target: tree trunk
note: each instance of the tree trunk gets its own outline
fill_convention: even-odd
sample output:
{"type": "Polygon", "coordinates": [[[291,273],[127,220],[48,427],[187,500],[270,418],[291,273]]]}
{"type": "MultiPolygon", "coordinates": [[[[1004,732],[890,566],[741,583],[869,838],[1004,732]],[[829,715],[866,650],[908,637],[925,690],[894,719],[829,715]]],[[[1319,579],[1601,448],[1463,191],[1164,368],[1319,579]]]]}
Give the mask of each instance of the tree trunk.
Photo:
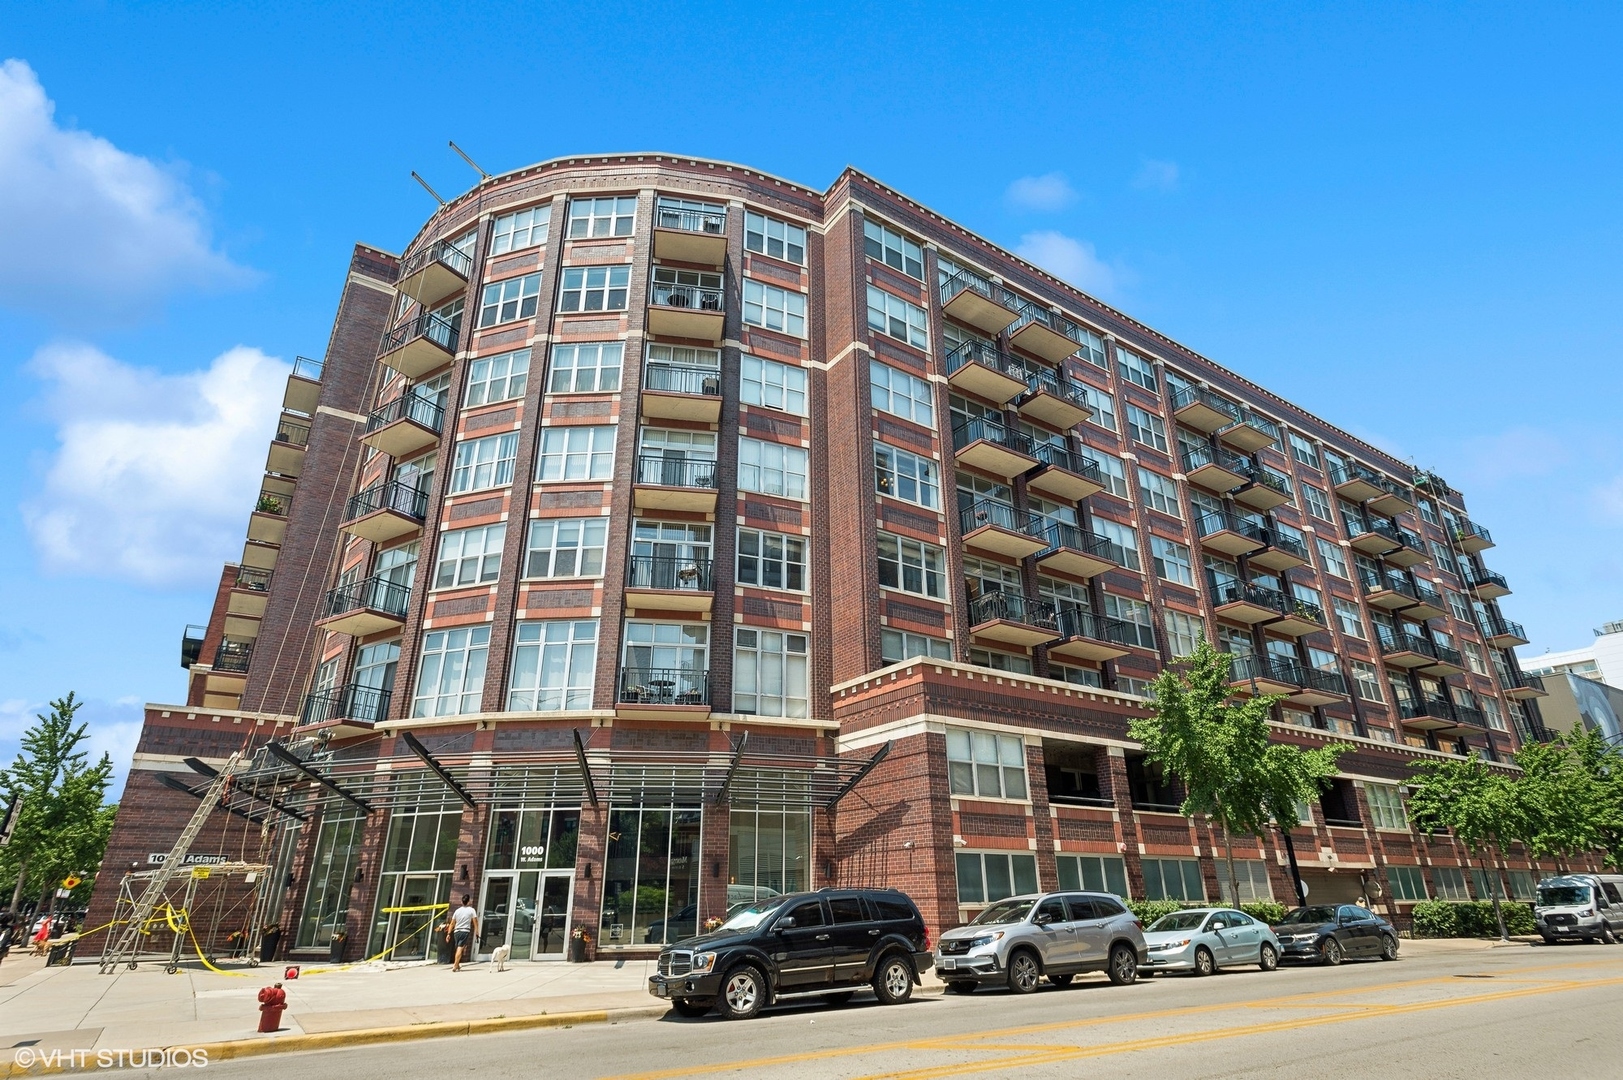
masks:
{"type": "MultiPolygon", "coordinates": [[[[1511,892],[1509,888],[1508,871],[1505,867],[1503,856],[1502,845],[1495,843],[1493,847],[1493,873],[1495,881],[1503,895],[1507,899],[1511,897],[1511,892]]],[[[1502,940],[1509,940],[1505,922],[1501,912],[1499,918],[1502,940]]],[[[1496,907],[1499,901],[1496,894],[1495,899],[1496,907]]]]}
{"type": "MultiPolygon", "coordinates": [[[[1498,887],[1490,888],[1490,897],[1499,932],[1500,940],[1508,942],[1509,938],[1500,901],[1498,887]]],[[[1472,869],[1471,858],[1471,849],[1465,848],[1465,861],[1468,869],[1472,869]]],[[[1496,871],[1493,877],[1497,877],[1496,871]]]]}
{"type": "Polygon", "coordinates": [[[1235,908],[1239,907],[1238,887],[1234,863],[1231,835],[1226,818],[1221,822],[1222,827],[1229,883],[1231,894],[1230,901],[1235,908]]]}
{"type": "Polygon", "coordinates": [[[18,875],[11,898],[9,910],[15,914],[18,911],[26,878],[28,866],[28,861],[25,857],[19,864],[18,875]]]}

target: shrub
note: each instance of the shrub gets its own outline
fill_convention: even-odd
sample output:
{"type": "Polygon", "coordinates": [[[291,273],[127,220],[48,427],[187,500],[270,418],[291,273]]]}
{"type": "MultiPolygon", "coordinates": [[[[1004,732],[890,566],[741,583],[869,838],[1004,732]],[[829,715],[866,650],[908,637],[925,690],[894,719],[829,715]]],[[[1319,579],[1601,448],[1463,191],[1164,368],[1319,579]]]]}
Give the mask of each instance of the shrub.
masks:
{"type": "Polygon", "coordinates": [[[1125,900],[1125,904],[1139,920],[1148,926],[1159,918],[1190,906],[1183,901],[1171,900],[1125,900]]]}
{"type": "Polygon", "coordinates": [[[1413,910],[1413,932],[1416,937],[1445,938],[1458,936],[1457,904],[1441,901],[1424,901],[1417,904],[1413,910]]]}
{"type": "MultiPolygon", "coordinates": [[[[1426,901],[1416,905],[1413,914],[1414,933],[1418,937],[1498,937],[1498,926],[1491,901],[1448,902],[1444,901],[1426,901]]],[[[1522,903],[1502,900],[1501,905],[1508,933],[1515,935],[1530,935],[1538,932],[1531,907],[1522,903]]]]}
{"type": "Polygon", "coordinates": [[[1288,910],[1285,905],[1274,901],[1252,901],[1240,904],[1240,910],[1254,918],[1269,925],[1274,925],[1280,922],[1288,910]]]}

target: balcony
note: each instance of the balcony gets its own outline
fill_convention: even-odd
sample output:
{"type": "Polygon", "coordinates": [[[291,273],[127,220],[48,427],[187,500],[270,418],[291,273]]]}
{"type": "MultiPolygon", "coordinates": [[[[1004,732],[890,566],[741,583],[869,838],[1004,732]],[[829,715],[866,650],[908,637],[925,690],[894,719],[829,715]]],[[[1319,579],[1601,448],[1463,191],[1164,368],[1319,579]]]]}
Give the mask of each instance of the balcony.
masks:
{"type": "Polygon", "coordinates": [[[1300,690],[1296,680],[1298,665],[1284,659],[1262,654],[1232,657],[1230,667],[1231,687],[1237,691],[1254,695],[1289,695],[1300,690]]]}
{"type": "Polygon", "coordinates": [[[1267,511],[1291,502],[1291,492],[1288,479],[1274,474],[1265,468],[1259,466],[1251,472],[1249,485],[1234,493],[1234,500],[1258,511],[1267,511]]]}
{"type": "Polygon", "coordinates": [[[1432,662],[1419,668],[1422,673],[1442,678],[1464,673],[1466,669],[1462,654],[1458,649],[1432,642],[1432,662]]]}
{"type": "Polygon", "coordinates": [[[1216,435],[1220,441],[1248,454],[1281,443],[1281,430],[1272,420],[1242,408],[1240,419],[1232,425],[1219,431],[1216,435]]]}
{"type": "Polygon", "coordinates": [[[283,414],[280,420],[268,453],[266,471],[295,479],[301,474],[306,455],[310,431],[310,422],[283,414]]]}
{"type": "Polygon", "coordinates": [[[1252,463],[1246,458],[1223,448],[1200,445],[1186,448],[1180,457],[1189,483],[1219,494],[1227,494],[1247,484],[1254,470],[1252,463]]]}
{"type": "Polygon", "coordinates": [[[1180,424],[1206,434],[1210,434],[1231,426],[1241,419],[1242,411],[1236,404],[1204,388],[1191,385],[1179,389],[1171,395],[1170,404],[1175,418],[1180,424]]]}
{"type": "Polygon", "coordinates": [[[396,288],[399,293],[422,302],[439,301],[453,293],[464,290],[472,274],[473,258],[447,241],[439,241],[408,257],[403,263],[396,288]]]}
{"type": "Polygon", "coordinates": [[[278,545],[283,543],[288,525],[288,513],[291,501],[291,493],[267,488],[262,489],[251,514],[246,537],[251,541],[265,544],[278,545]]]}
{"type": "Polygon", "coordinates": [[[975,327],[989,334],[999,334],[1013,324],[1019,316],[1017,309],[1019,300],[1005,289],[971,270],[962,269],[940,285],[939,294],[944,312],[959,321],[975,327]]]}
{"type": "Polygon", "coordinates": [[[1129,653],[1128,644],[1135,640],[1130,626],[1122,620],[1073,609],[1058,612],[1058,627],[1060,639],[1049,644],[1047,650],[1050,657],[1100,662],[1116,659],[1129,653]]]}
{"type": "Polygon", "coordinates": [[[1267,532],[1263,527],[1226,511],[1219,512],[1205,511],[1196,513],[1194,517],[1195,532],[1199,536],[1202,547],[1234,557],[1247,554],[1262,548],[1267,541],[1267,532]]]}
{"type": "Polygon", "coordinates": [[[625,599],[627,608],[709,613],[713,605],[712,559],[706,558],[684,558],[633,554],[628,560],[628,572],[625,599]]]}
{"type": "Polygon", "coordinates": [[[1019,560],[1043,550],[1048,546],[1046,538],[1047,524],[1041,517],[990,499],[981,499],[960,510],[961,535],[966,546],[1019,560]]]}
{"type": "Polygon", "coordinates": [[[1547,696],[1547,691],[1541,676],[1524,673],[1515,673],[1502,670],[1499,674],[1499,682],[1507,697],[1520,701],[1547,696]]]}
{"type": "Polygon", "coordinates": [[[1010,330],[1010,343],[1056,365],[1075,352],[1083,340],[1078,325],[1064,316],[1031,302],[1020,300],[1017,317],[1010,330]]]}
{"type": "Polygon", "coordinates": [[[1076,503],[1105,489],[1101,469],[1096,461],[1054,443],[1034,443],[1033,452],[1041,467],[1027,479],[1028,487],[1042,494],[1055,497],[1062,501],[1076,503]]]}
{"type": "Polygon", "coordinates": [[[1529,640],[1522,625],[1490,612],[1483,625],[1489,645],[1496,649],[1508,649],[1528,644],[1529,640]]]}
{"type": "Polygon", "coordinates": [[[1456,719],[1460,724],[1479,729],[1486,728],[1487,724],[1485,715],[1480,709],[1471,706],[1456,704],[1455,709],[1456,719]]]}
{"type": "Polygon", "coordinates": [[[458,349],[460,317],[452,321],[432,312],[424,311],[388,332],[383,339],[379,357],[383,363],[411,380],[418,380],[429,373],[450,363],[458,349]]]}
{"type": "Polygon", "coordinates": [[[259,593],[267,593],[270,586],[272,571],[265,569],[248,566],[241,566],[238,571],[234,585],[236,589],[259,593]]]}
{"type": "Polygon", "coordinates": [[[717,503],[717,463],[713,460],[655,454],[645,454],[638,457],[635,480],[634,503],[638,508],[713,513],[717,503]]]}
{"type": "Polygon", "coordinates": [[[387,718],[392,694],[390,690],[350,683],[341,686],[308,694],[301,710],[300,724],[306,726],[327,726],[350,727],[368,730],[375,724],[387,718]]]}
{"type": "Polygon", "coordinates": [[[1462,550],[1473,555],[1495,545],[1487,529],[1465,518],[1458,518],[1453,531],[1454,543],[1462,550]]]}
{"type": "Polygon", "coordinates": [[[654,253],[657,258],[721,267],[725,261],[727,248],[726,206],[660,198],[656,206],[653,235],[654,253]]]}
{"type": "Polygon", "coordinates": [[[671,419],[712,424],[719,422],[721,406],[721,380],[719,370],[713,368],[650,362],[645,367],[641,395],[642,415],[648,419],[671,419]]]}
{"type": "Polygon", "coordinates": [[[1446,601],[1441,593],[1427,582],[1416,578],[1414,582],[1413,604],[1402,611],[1405,617],[1422,622],[1447,615],[1446,601]]]}
{"type": "Polygon", "coordinates": [[[400,628],[405,622],[411,592],[410,587],[384,578],[374,576],[363,580],[338,586],[330,590],[324,599],[318,624],[331,631],[358,638],[400,628]]]}
{"type": "Polygon", "coordinates": [[[1291,598],[1280,592],[1263,586],[1243,582],[1230,578],[1220,578],[1208,570],[1207,578],[1216,614],[1226,619],[1248,625],[1270,622],[1279,618],[1291,602],[1291,598]]]}
{"type": "Polygon", "coordinates": [[[623,705],[666,707],[681,706],[708,708],[708,672],[703,670],[627,667],[620,670],[618,701],[623,705]]]}
{"type": "Polygon", "coordinates": [[[1384,493],[1386,489],[1382,485],[1390,482],[1375,471],[1355,461],[1349,461],[1344,466],[1334,467],[1328,471],[1329,480],[1336,494],[1352,502],[1363,503],[1384,493]]]}
{"type": "Polygon", "coordinates": [[[300,356],[296,357],[293,370],[290,374],[284,392],[283,408],[310,415],[314,413],[318,405],[324,368],[323,362],[300,356]]]}
{"type": "Polygon", "coordinates": [[[361,442],[394,459],[407,458],[438,444],[444,421],[444,409],[434,402],[408,391],[369,414],[361,442]]]}
{"type": "Polygon", "coordinates": [[[726,319],[722,274],[656,268],[649,296],[648,331],[657,335],[717,342],[722,340],[726,319]]]}
{"type": "Polygon", "coordinates": [[[1085,387],[1052,370],[1039,368],[1029,371],[1026,382],[1026,393],[1016,405],[1020,413],[1062,430],[1068,430],[1091,416],[1085,387]]]}
{"type": "Polygon", "coordinates": [[[1395,525],[1384,519],[1374,519],[1371,523],[1373,531],[1395,544],[1393,548],[1383,553],[1381,557],[1387,562],[1400,567],[1407,568],[1426,561],[1428,557],[1423,539],[1415,532],[1395,525]]]}
{"type": "Polygon", "coordinates": [[[238,570],[232,589],[228,596],[226,609],[229,620],[234,623],[239,619],[261,619],[266,609],[271,574],[269,570],[243,565],[238,570]]]}
{"type": "Polygon", "coordinates": [[[1262,534],[1268,546],[1249,555],[1248,560],[1251,565],[1260,566],[1275,572],[1281,572],[1306,565],[1310,562],[1305,543],[1283,535],[1273,528],[1265,528],[1262,534]]]}
{"type": "Polygon", "coordinates": [[[1282,593],[1285,599],[1280,618],[1266,625],[1267,630],[1293,637],[1299,637],[1327,629],[1323,607],[1282,593]]]}
{"type": "Polygon", "coordinates": [[[1502,575],[1484,568],[1468,567],[1464,569],[1466,586],[1481,600],[1497,599],[1511,593],[1506,578],[1502,575]]]}
{"type": "Polygon", "coordinates": [[[1440,698],[1428,698],[1423,701],[1399,701],[1398,714],[1404,727],[1423,732],[1435,732],[1441,735],[1459,734],[1460,726],[1454,715],[1453,705],[1448,701],[1440,698]]]}
{"type": "Polygon", "coordinates": [[[247,675],[254,646],[253,640],[235,640],[227,639],[222,641],[216,652],[212,668],[212,674],[247,675]]]}
{"type": "Polygon", "coordinates": [[[1054,523],[1049,526],[1046,534],[1047,548],[1037,556],[1038,566],[1043,569],[1069,574],[1077,577],[1090,578],[1125,564],[1126,551],[1113,541],[1078,527],[1062,523],[1054,523]]]}
{"type": "Polygon", "coordinates": [[[1021,362],[980,341],[972,339],[965,341],[947,353],[945,362],[949,384],[956,389],[978,396],[1001,406],[1006,404],[1027,391],[1027,369],[1021,362]]]}
{"type": "Polygon", "coordinates": [[[365,489],[348,499],[342,530],[376,543],[383,543],[420,532],[423,526],[428,500],[426,492],[404,482],[388,481],[365,489]]]}
{"type": "Polygon", "coordinates": [[[189,624],[184,627],[181,648],[181,667],[188,669],[199,661],[207,628],[201,625],[189,624]]]}
{"type": "Polygon", "coordinates": [[[1464,672],[1461,654],[1453,648],[1439,645],[1429,639],[1405,632],[1389,632],[1382,630],[1379,636],[1379,647],[1385,661],[1394,666],[1406,669],[1418,669],[1424,673],[1443,677],[1464,672]]]}
{"type": "Polygon", "coordinates": [[[1380,575],[1360,573],[1360,581],[1366,600],[1372,607],[1385,611],[1396,612],[1411,607],[1417,599],[1415,586],[1403,573],[1389,571],[1380,575]]]}
{"type": "Polygon", "coordinates": [[[1053,605],[1018,593],[1000,591],[987,593],[969,600],[968,615],[972,635],[978,639],[1019,647],[1029,647],[1054,641],[1059,637],[1058,614],[1053,605]]]}
{"type": "Polygon", "coordinates": [[[1008,480],[1031,470],[1037,463],[1032,441],[1023,434],[983,417],[973,417],[955,422],[953,428],[953,441],[956,462],[1008,480]]]}
{"type": "Polygon", "coordinates": [[[1392,533],[1396,532],[1389,527],[1386,532],[1378,531],[1370,522],[1343,514],[1343,523],[1349,534],[1351,546],[1356,550],[1367,555],[1379,557],[1401,546],[1401,541],[1392,533]]]}

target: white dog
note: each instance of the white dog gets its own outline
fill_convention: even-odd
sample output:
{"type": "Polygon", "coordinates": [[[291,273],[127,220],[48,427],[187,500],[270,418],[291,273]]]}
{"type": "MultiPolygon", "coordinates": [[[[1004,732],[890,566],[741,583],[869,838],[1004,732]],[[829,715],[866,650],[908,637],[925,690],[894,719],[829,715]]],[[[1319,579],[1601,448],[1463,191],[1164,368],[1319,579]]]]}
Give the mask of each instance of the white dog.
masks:
{"type": "Polygon", "coordinates": [[[510,955],[510,946],[505,943],[496,947],[492,953],[492,960],[495,964],[495,971],[505,971],[505,964],[510,955]]]}

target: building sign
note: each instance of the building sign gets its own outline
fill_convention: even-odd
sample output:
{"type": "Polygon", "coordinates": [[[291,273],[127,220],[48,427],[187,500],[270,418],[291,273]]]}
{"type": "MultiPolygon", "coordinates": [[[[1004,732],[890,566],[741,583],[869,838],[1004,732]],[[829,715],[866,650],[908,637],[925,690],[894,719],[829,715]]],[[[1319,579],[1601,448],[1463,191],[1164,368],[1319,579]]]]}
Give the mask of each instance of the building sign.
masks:
{"type": "MultiPolygon", "coordinates": [[[[186,855],[182,861],[182,865],[186,866],[201,865],[215,865],[224,864],[230,861],[228,856],[217,854],[198,854],[194,853],[186,855]]],[[[155,852],[148,855],[147,862],[149,866],[161,866],[167,861],[169,852],[155,852]]]]}

